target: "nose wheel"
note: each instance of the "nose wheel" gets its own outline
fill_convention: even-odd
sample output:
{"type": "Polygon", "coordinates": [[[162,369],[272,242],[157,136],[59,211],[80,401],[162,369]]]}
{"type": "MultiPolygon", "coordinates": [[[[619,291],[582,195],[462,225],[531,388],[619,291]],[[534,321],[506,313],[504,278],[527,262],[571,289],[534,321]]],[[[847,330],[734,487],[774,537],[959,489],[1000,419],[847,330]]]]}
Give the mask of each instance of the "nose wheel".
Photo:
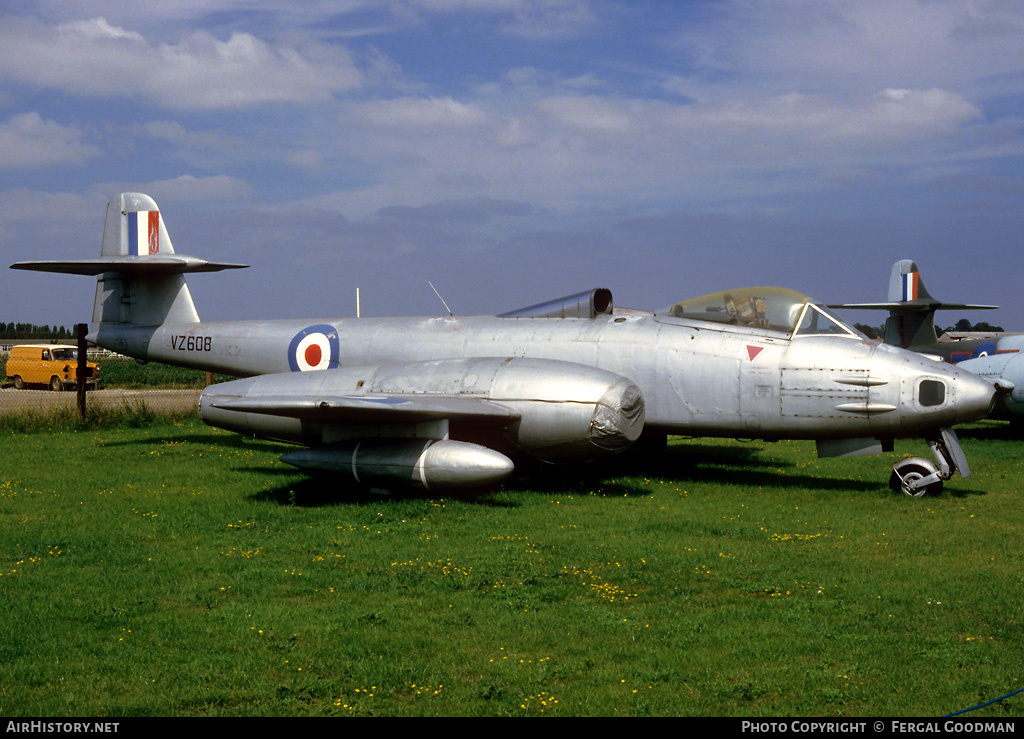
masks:
{"type": "Polygon", "coordinates": [[[909,457],[894,465],[889,481],[889,485],[892,490],[911,497],[938,496],[943,488],[943,481],[940,477],[938,468],[929,460],[919,457],[909,457]]]}
{"type": "Polygon", "coordinates": [[[926,439],[938,464],[920,457],[912,457],[904,459],[894,465],[889,484],[892,490],[911,497],[935,496],[941,493],[944,481],[950,479],[955,472],[959,472],[963,478],[970,477],[970,470],[953,428],[941,428],[937,434],[929,435],[926,439]]]}

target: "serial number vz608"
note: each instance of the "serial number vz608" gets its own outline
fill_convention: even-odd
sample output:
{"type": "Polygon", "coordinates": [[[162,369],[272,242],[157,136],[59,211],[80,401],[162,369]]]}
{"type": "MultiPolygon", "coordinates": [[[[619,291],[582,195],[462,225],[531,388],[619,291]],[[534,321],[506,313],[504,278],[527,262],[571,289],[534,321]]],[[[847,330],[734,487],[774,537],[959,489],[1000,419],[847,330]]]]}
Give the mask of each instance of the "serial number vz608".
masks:
{"type": "Polygon", "coordinates": [[[212,337],[176,335],[172,335],[171,340],[172,350],[176,350],[186,352],[191,351],[204,352],[208,352],[212,350],[212,337]]]}

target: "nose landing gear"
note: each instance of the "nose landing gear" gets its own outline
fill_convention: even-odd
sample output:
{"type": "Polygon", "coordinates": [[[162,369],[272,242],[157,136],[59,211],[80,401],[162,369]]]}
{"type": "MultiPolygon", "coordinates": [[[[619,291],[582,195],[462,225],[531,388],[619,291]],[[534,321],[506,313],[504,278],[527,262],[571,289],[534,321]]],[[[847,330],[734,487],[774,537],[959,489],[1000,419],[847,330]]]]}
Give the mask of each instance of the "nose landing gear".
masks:
{"type": "Polygon", "coordinates": [[[941,493],[944,481],[949,479],[956,472],[960,472],[962,478],[969,477],[971,473],[964,454],[955,433],[951,427],[941,428],[937,433],[929,434],[926,439],[938,464],[921,457],[909,457],[895,464],[889,482],[890,488],[895,492],[899,492],[912,497],[935,496],[941,493]]]}

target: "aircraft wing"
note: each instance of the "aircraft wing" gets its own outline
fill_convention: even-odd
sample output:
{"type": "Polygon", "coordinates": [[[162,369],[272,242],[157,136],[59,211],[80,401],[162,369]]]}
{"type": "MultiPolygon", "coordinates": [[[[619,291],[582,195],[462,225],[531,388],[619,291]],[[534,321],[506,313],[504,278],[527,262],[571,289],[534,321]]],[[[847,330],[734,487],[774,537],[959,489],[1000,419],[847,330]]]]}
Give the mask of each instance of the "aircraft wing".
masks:
{"type": "Polygon", "coordinates": [[[440,419],[452,419],[489,421],[499,426],[505,426],[519,419],[520,413],[499,403],[477,398],[447,395],[419,395],[412,397],[403,395],[314,397],[291,395],[269,395],[253,397],[233,397],[221,396],[209,402],[211,407],[229,411],[252,413],[331,422],[359,422],[414,423],[440,419]]]}
{"type": "Polygon", "coordinates": [[[125,273],[144,272],[148,274],[208,272],[244,268],[249,265],[229,263],[219,263],[179,254],[161,254],[142,257],[129,255],[100,257],[96,259],[84,259],[60,261],[22,261],[10,265],[11,269],[96,276],[108,272],[120,272],[125,273]]]}

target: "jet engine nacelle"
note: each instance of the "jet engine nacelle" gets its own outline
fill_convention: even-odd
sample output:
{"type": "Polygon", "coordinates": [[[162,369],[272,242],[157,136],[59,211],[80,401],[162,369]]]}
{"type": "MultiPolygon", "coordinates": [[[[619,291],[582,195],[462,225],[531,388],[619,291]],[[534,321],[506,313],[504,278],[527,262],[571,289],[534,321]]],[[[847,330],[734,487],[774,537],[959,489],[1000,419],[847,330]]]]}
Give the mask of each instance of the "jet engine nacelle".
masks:
{"type": "MultiPolygon", "coordinates": [[[[316,451],[343,443],[379,439],[472,440],[478,445],[508,455],[524,454],[548,462],[581,462],[625,449],[638,439],[643,428],[644,406],[640,389],[625,377],[587,366],[554,360],[515,358],[474,358],[263,375],[207,387],[200,399],[200,415],[207,424],[256,436],[304,444],[316,451]]],[[[405,460],[409,449],[377,452],[381,460],[391,456],[405,460]]],[[[449,458],[461,460],[480,456],[463,450],[449,458]]],[[[351,455],[347,446],[341,455],[351,455]]],[[[431,462],[444,467],[447,462],[431,462]]]]}

